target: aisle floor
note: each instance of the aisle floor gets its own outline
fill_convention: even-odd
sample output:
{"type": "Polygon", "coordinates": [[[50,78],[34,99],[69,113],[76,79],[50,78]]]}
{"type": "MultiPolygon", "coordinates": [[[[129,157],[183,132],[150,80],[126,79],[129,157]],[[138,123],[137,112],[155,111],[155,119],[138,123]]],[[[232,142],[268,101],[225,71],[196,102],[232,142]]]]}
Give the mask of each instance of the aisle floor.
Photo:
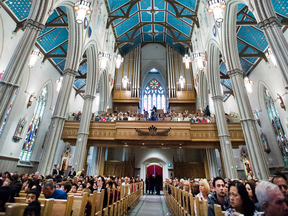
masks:
{"type": "Polygon", "coordinates": [[[140,198],[139,202],[132,210],[128,215],[131,216],[166,216],[170,215],[170,213],[168,207],[167,207],[164,195],[144,195],[140,198]]]}

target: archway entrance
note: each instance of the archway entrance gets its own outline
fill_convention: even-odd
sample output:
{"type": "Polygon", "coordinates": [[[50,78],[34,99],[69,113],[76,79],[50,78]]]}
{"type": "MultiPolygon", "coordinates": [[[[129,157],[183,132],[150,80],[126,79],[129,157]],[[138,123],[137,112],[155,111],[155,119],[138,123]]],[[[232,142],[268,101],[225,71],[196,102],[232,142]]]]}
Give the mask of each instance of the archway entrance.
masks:
{"type": "MultiPolygon", "coordinates": [[[[160,164],[156,163],[151,163],[147,165],[146,172],[148,176],[148,178],[153,175],[156,177],[158,173],[161,177],[163,181],[163,168],[160,164]]],[[[163,190],[163,186],[161,183],[160,190],[163,190]]],[[[155,184],[155,188],[156,190],[156,186],[155,184]]],[[[150,186],[149,189],[150,191],[150,186]]]]}

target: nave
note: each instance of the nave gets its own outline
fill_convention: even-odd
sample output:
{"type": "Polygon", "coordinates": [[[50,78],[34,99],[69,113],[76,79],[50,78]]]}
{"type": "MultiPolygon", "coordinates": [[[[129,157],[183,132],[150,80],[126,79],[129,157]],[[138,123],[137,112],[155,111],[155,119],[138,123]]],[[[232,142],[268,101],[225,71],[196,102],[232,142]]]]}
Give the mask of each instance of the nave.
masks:
{"type": "Polygon", "coordinates": [[[137,205],[129,212],[128,211],[128,216],[166,216],[170,215],[170,213],[166,203],[165,198],[163,195],[163,193],[160,194],[162,195],[154,195],[144,194],[140,199],[137,205]]]}

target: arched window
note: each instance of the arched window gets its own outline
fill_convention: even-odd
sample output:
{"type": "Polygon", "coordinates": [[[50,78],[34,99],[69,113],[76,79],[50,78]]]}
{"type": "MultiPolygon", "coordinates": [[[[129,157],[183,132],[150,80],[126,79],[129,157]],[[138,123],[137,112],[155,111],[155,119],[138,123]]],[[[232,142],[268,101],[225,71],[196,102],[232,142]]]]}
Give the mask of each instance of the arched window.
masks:
{"type": "Polygon", "coordinates": [[[47,97],[47,87],[44,87],[41,93],[38,98],[36,106],[33,114],[32,119],[29,125],[28,131],[27,131],[25,139],[20,156],[20,160],[26,161],[30,161],[30,159],[34,143],[35,143],[40,124],[45,110],[47,97]]]}
{"type": "Polygon", "coordinates": [[[152,79],[147,85],[145,88],[144,93],[144,108],[146,111],[150,111],[154,105],[158,108],[156,109],[165,109],[165,93],[164,88],[156,79],[152,79]]]}
{"type": "Polygon", "coordinates": [[[278,144],[282,154],[285,166],[286,167],[288,167],[288,156],[287,158],[288,151],[287,144],[288,146],[288,141],[284,130],[282,125],[277,111],[275,106],[274,101],[268,89],[266,87],[264,90],[264,96],[266,107],[269,117],[271,123],[273,127],[277,140],[278,144]]]}

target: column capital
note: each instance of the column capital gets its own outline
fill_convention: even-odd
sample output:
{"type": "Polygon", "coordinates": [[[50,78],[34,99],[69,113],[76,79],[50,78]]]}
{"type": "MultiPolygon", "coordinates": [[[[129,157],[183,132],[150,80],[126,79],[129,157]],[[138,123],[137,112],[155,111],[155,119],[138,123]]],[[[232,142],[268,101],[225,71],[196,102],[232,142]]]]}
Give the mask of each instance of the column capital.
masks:
{"type": "Polygon", "coordinates": [[[213,101],[215,101],[219,100],[223,101],[223,96],[219,95],[215,95],[217,96],[213,96],[211,97],[213,101]]]}
{"type": "Polygon", "coordinates": [[[237,68],[237,69],[232,70],[228,71],[227,72],[228,75],[231,76],[242,76],[243,78],[244,74],[243,71],[237,68]]]}
{"type": "Polygon", "coordinates": [[[271,17],[269,18],[264,20],[258,23],[258,25],[261,29],[263,28],[267,28],[272,26],[275,25],[279,27],[281,27],[280,21],[275,17],[271,17]]]}
{"type": "Polygon", "coordinates": [[[90,100],[94,100],[96,98],[94,97],[96,96],[92,95],[87,94],[87,96],[85,93],[84,100],[86,99],[90,100]]]}
{"type": "Polygon", "coordinates": [[[78,71],[67,68],[63,71],[63,75],[66,75],[67,74],[71,76],[76,76],[78,73],[78,71]]]}
{"type": "Polygon", "coordinates": [[[26,29],[27,27],[38,30],[38,31],[42,31],[45,27],[46,26],[38,22],[31,19],[28,19],[25,23],[24,28],[26,29]]]}

